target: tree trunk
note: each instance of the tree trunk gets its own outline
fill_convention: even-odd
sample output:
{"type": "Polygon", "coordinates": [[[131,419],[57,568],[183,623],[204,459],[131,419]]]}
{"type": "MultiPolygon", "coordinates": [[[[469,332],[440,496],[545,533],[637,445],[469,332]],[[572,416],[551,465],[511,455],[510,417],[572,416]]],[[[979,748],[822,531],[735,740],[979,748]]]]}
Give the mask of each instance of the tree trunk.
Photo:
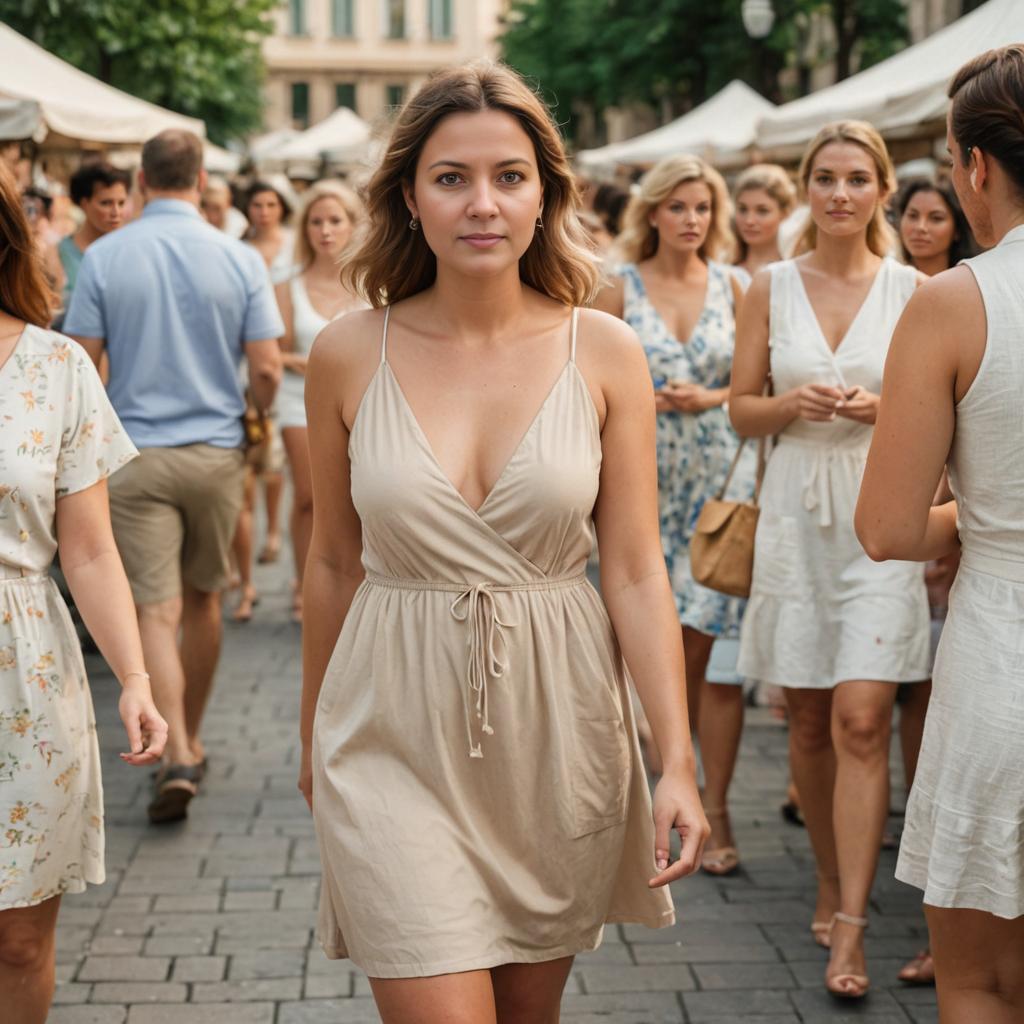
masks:
{"type": "Polygon", "coordinates": [[[99,57],[98,78],[105,83],[112,84],[113,59],[113,55],[104,49],[100,48],[99,57]]]}
{"type": "Polygon", "coordinates": [[[851,23],[856,20],[850,17],[849,6],[857,0],[833,0],[832,8],[833,12],[833,21],[837,45],[835,64],[835,81],[842,81],[850,76],[852,52],[855,39],[855,26],[851,23]]]}

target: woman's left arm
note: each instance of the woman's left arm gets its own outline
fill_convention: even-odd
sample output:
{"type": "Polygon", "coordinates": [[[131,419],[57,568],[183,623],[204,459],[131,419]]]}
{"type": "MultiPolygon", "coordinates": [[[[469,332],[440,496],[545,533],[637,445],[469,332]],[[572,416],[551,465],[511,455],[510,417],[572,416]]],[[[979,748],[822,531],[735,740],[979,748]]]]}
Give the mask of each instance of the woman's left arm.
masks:
{"type": "Polygon", "coordinates": [[[958,546],[955,502],[932,505],[952,443],[955,421],[955,405],[972,381],[984,349],[985,311],[970,270],[958,268],[922,285],[913,295],[897,324],[887,357],[881,400],[855,517],[857,535],[869,556],[876,560],[896,559],[926,562],[954,552],[958,546]]]}
{"type": "Polygon", "coordinates": [[[168,726],[155,707],[145,667],[134,602],[112,532],[106,481],[102,480],[82,490],[59,497],[56,504],[56,527],[61,568],[79,610],[91,635],[122,686],[119,711],[129,737],[130,753],[121,753],[122,760],[133,765],[147,765],[159,761],[167,736],[168,726]]]}
{"type": "Polygon", "coordinates": [[[606,409],[602,435],[602,464],[599,493],[594,514],[600,551],[602,593],[622,652],[650,724],[665,768],[654,795],[656,876],[648,883],[653,887],[664,885],[696,870],[709,829],[697,791],[694,753],[689,734],[681,631],[660,544],[655,446],[655,409],[646,360],[634,332],[622,322],[594,312],[585,315],[586,362],[602,392],[606,409]],[[669,833],[675,827],[681,839],[680,859],[669,867],[669,833]]]}

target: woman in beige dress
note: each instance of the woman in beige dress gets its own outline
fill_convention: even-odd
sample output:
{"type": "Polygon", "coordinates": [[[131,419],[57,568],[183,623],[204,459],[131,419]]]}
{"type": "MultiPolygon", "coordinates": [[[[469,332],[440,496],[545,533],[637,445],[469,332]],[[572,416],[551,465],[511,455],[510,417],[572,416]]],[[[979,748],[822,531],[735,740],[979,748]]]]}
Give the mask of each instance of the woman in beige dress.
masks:
{"type": "Polygon", "coordinates": [[[708,828],[700,806],[687,727],[682,644],[658,534],[653,400],[643,352],[633,331],[613,317],[579,308],[594,294],[598,276],[576,216],[578,196],[556,128],[543,104],[512,71],[487,61],[440,72],[404,108],[368,193],[369,231],[350,272],[375,309],[351,313],[323,329],[310,355],[306,385],[314,496],[314,532],[306,574],[301,789],[314,811],[324,872],[319,937],[328,957],[349,957],[367,973],[384,1022],[462,1024],[554,1020],[574,954],[599,946],[605,923],[627,921],[663,928],[675,919],[666,884],[696,869],[708,828]],[[665,763],[652,805],[640,761],[623,660],[629,667],[665,763]],[[596,521],[606,607],[584,577],[596,521]],[[679,858],[670,862],[671,830],[681,835],[679,858]]]}
{"type": "Polygon", "coordinates": [[[152,765],[160,758],[168,731],[153,702],[132,597],[111,531],[106,478],[137,454],[112,409],[89,357],[77,343],[47,328],[51,297],[33,253],[30,231],[12,175],[0,165],[0,408],[0,997],[4,1024],[44,1024],[54,991],[55,927],[62,896],[104,881],[103,802],[96,725],[79,642],[64,602],[48,571],[56,552],[77,607],[123,689],[118,708],[131,746],[120,758],[130,765],[152,765]]]}

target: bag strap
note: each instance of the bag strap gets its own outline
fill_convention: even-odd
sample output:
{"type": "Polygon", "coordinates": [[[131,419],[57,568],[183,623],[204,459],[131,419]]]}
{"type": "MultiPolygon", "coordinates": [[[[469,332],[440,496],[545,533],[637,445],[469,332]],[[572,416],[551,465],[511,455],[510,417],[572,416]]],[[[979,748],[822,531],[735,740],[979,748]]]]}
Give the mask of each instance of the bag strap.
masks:
{"type": "MultiPolygon", "coordinates": [[[[766,438],[762,437],[758,439],[758,456],[753,503],[758,505],[766,466],[766,438]]],[[[750,438],[743,438],[739,444],[735,455],[731,463],[724,482],[717,496],[717,500],[723,500],[727,489],[741,458],[743,451],[750,438]]]]}

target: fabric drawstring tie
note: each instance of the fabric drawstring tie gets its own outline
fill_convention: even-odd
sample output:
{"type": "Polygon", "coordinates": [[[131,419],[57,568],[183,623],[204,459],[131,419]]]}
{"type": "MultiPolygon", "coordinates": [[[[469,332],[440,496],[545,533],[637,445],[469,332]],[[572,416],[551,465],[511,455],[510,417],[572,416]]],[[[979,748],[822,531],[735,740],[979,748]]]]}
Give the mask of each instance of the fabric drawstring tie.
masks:
{"type": "Polygon", "coordinates": [[[481,742],[473,739],[471,701],[483,735],[493,735],[494,730],[489,723],[488,694],[488,676],[500,678],[509,667],[508,646],[503,629],[512,628],[517,624],[505,621],[500,616],[491,586],[486,583],[478,583],[459,594],[450,605],[451,614],[457,622],[469,624],[467,643],[469,650],[467,680],[469,690],[466,711],[467,736],[469,741],[469,757],[483,758],[481,742]]]}
{"type": "Polygon", "coordinates": [[[804,508],[809,512],[818,509],[818,525],[822,527],[830,527],[833,521],[830,471],[832,458],[832,453],[825,451],[821,451],[811,458],[805,475],[802,495],[804,508]]]}

